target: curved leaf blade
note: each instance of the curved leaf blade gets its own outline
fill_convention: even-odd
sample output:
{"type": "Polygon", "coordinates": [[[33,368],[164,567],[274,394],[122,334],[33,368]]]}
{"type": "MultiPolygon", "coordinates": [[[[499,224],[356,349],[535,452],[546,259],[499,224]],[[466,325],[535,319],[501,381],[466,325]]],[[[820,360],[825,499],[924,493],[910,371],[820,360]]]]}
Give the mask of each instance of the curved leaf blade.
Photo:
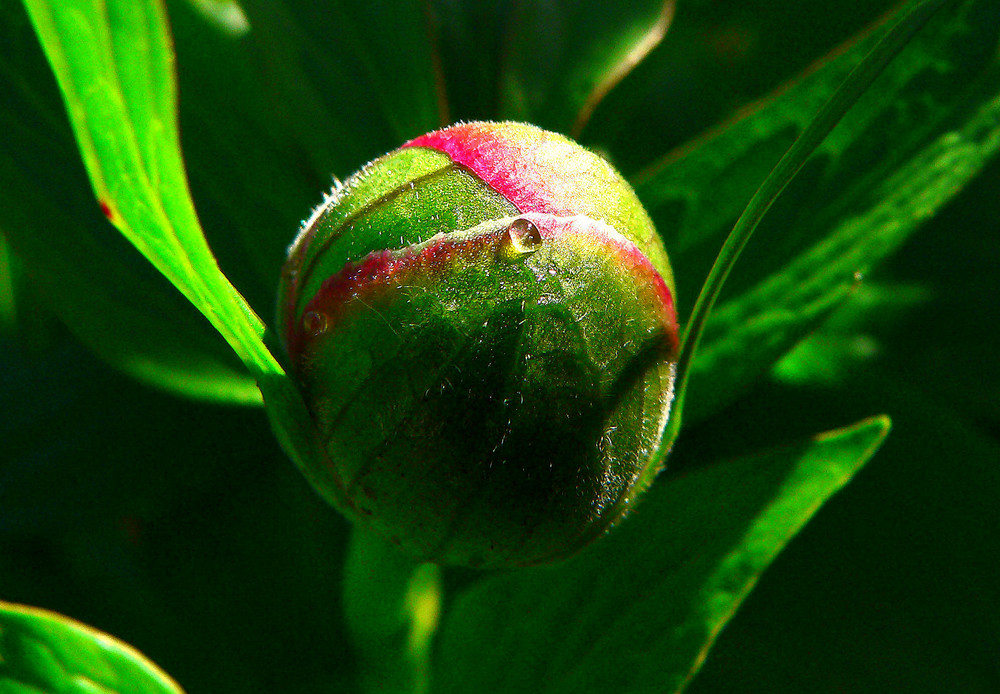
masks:
{"type": "Polygon", "coordinates": [[[154,664],[132,647],[102,632],[58,614],[36,608],[0,602],[0,690],[7,692],[100,692],[106,694],[183,694],[180,686],[154,664]]]}
{"type": "Polygon", "coordinates": [[[155,0],[72,0],[56,2],[25,0],[30,16],[59,83],[91,182],[106,215],[155,267],[171,281],[219,331],[257,380],[272,427],[282,447],[310,480],[324,479],[316,486],[334,503],[342,503],[342,488],[323,463],[327,458],[300,394],[266,344],[266,327],[219,269],[199,225],[185,177],[178,135],[173,57],[164,7],[155,0]]]}
{"type": "Polygon", "coordinates": [[[28,11],[64,95],[71,122],[98,201],[107,218],[211,321],[255,375],[282,371],[262,342],[264,326],[248,308],[220,271],[200,229],[187,186],[179,144],[173,59],[164,9],[159,3],[85,0],[51,3],[40,0],[25,0],[28,11]]]}
{"type": "Polygon", "coordinates": [[[828,498],[849,481],[856,471],[872,456],[889,431],[889,419],[878,417],[781,449],[703,468],[656,484],[635,511],[608,537],[561,565],[533,568],[484,579],[458,598],[444,621],[436,654],[433,689],[440,692],[680,692],[691,680],[718,634],[774,558],[828,498]]]}
{"type": "MultiPolygon", "coordinates": [[[[151,268],[147,271],[141,258],[111,231],[93,199],[52,75],[32,31],[23,7],[15,2],[0,9],[0,43],[13,49],[0,55],[0,90],[5,96],[4,108],[0,110],[0,128],[8,135],[0,146],[0,177],[6,184],[0,188],[0,228],[22,268],[22,279],[37,289],[46,303],[77,337],[110,363],[151,384],[188,397],[243,404],[260,403],[258,388],[211,328],[169,284],[151,268]]],[[[0,292],[8,302],[14,299],[13,292],[0,292]]]]}
{"type": "MultiPolygon", "coordinates": [[[[754,215],[740,217],[739,245],[732,236],[722,249],[728,264],[717,262],[689,322],[679,372],[678,398],[683,402],[689,362],[704,324],[707,344],[690,371],[698,371],[704,384],[688,415],[697,419],[718,410],[792,347],[848,297],[855,279],[893,250],[934,211],[981,168],[994,149],[989,134],[977,133],[985,148],[951,171],[952,180],[934,181],[924,174],[921,148],[935,152],[942,141],[958,137],[947,126],[980,131],[991,116],[974,113],[975,106],[989,104],[996,91],[984,83],[1000,27],[995,2],[974,0],[963,3],[910,3],[906,17],[889,30],[880,30],[768,107],[714,137],[679,160],[662,165],[639,183],[667,235],[676,233],[674,257],[680,284],[692,289],[706,246],[702,243],[723,228],[726,217],[735,212],[740,196],[733,187],[754,185],[744,174],[760,163],[770,166],[766,153],[785,138],[794,136],[808,100],[838,88],[788,152],[797,151],[796,167],[802,164],[803,137],[815,141],[819,123],[832,126],[830,106],[847,98],[858,101],[817,148],[817,153],[764,220],[759,238],[743,257],[736,283],[726,287],[730,300],[703,323],[735,256],[740,253],[753,226],[773,200],[777,191],[753,196],[754,215]],[[885,47],[914,32],[932,12],[937,14],[859,99],[857,71],[840,87],[830,79],[840,79],[843,67],[868,71],[889,55],[885,47]],[[700,197],[707,207],[703,216],[695,203],[700,197]],[[889,141],[891,156],[874,154],[883,151],[889,141]],[[702,170],[686,167],[697,160],[702,170]],[[715,185],[696,193],[709,180],[715,185]],[[730,162],[719,176],[719,164],[730,162]]],[[[793,161],[786,155],[763,185],[786,184],[789,176],[776,174],[793,161]]],[[[931,169],[947,178],[949,172],[931,164],[931,169]]]]}
{"type": "Polygon", "coordinates": [[[501,99],[500,114],[504,118],[531,122],[543,127],[578,137],[600,100],[662,40],[673,17],[674,0],[644,0],[640,2],[613,4],[597,2],[520,2],[514,11],[500,78],[501,99]]]}
{"type": "MultiPolygon", "coordinates": [[[[710,242],[725,236],[761,182],[838,87],[889,28],[883,23],[789,86],[748,109],[738,117],[664,157],[631,178],[633,184],[674,256],[685,256],[688,267],[675,267],[682,302],[692,302],[716,253],[710,242]]],[[[947,120],[963,103],[964,94],[955,86],[973,83],[993,60],[1000,25],[995,0],[970,0],[939,12],[887,68],[871,88],[822,143],[809,167],[815,166],[820,172],[801,171],[802,187],[793,183],[787,194],[795,193],[801,217],[817,217],[817,207],[827,209],[843,204],[846,193],[871,190],[871,181],[884,179],[898,162],[940,135],[947,120]],[[895,156],[878,158],[888,151],[895,156]]],[[[767,267],[779,267],[784,255],[767,267]]]]}
{"type": "Polygon", "coordinates": [[[927,219],[954,197],[1000,150],[1000,93],[995,85],[989,88],[994,95],[960,127],[943,135],[907,161],[899,164],[895,173],[872,188],[867,207],[839,221],[827,235],[783,269],[719,307],[708,321],[703,346],[692,366],[691,382],[694,394],[685,413],[695,422],[720,409],[745,387],[762,374],[845,301],[849,299],[856,285],[875,265],[900,247],[927,219]]]}

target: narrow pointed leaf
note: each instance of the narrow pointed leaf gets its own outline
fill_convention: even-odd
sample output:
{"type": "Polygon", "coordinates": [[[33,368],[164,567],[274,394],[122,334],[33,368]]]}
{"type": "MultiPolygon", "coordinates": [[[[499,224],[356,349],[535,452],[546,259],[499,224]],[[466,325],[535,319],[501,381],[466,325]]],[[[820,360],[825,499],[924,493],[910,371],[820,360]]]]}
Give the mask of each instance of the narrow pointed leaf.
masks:
{"type": "Polygon", "coordinates": [[[182,694],[181,688],[165,673],[132,647],[104,633],[56,613],[30,607],[0,602],[0,690],[14,694],[42,692],[89,692],[105,694],[182,694]]]}
{"type": "MultiPolygon", "coordinates": [[[[130,242],[200,310],[231,346],[256,379],[264,399],[271,425],[282,446],[302,469],[304,460],[326,460],[299,392],[265,344],[266,327],[221,272],[202,233],[187,185],[177,131],[176,90],[171,44],[163,5],[153,0],[138,2],[131,0],[48,2],[41,0],[26,0],[27,8],[62,91],[81,153],[102,210],[130,242]]],[[[327,475],[323,466],[312,465],[308,475],[327,475]]],[[[337,492],[337,484],[323,485],[337,492]]]]}
{"type": "Polygon", "coordinates": [[[221,273],[201,232],[187,186],[178,139],[173,58],[163,7],[157,2],[95,2],[90,0],[50,3],[40,0],[27,0],[26,5],[62,91],[73,127],[98,203],[108,218],[213,324],[255,373],[281,371],[262,343],[263,327],[221,273]]]}
{"type": "Polygon", "coordinates": [[[993,96],[959,128],[946,133],[910,159],[899,164],[895,174],[874,185],[866,202],[868,206],[841,220],[830,233],[783,269],[719,307],[709,321],[701,351],[692,366],[692,393],[686,413],[694,422],[721,408],[746,386],[763,373],[850,296],[853,287],[876,264],[897,249],[925,221],[958,193],[1000,150],[1000,89],[988,83],[986,94],[993,96]]]}
{"type": "Polygon", "coordinates": [[[888,418],[880,417],[777,450],[703,468],[679,477],[662,479],[621,527],[580,555],[560,565],[520,571],[483,580],[458,599],[444,620],[434,674],[436,692],[490,691],[495,692],[680,692],[695,673],[716,637],[769,564],[831,494],[840,489],[873,454],[889,430],[888,418]]]}
{"type": "MultiPolygon", "coordinates": [[[[0,10],[0,42],[13,49],[0,56],[0,89],[5,95],[4,109],[0,110],[0,127],[7,135],[0,148],[0,224],[27,277],[74,334],[112,364],[148,382],[186,396],[242,403],[260,402],[256,386],[206,321],[162,278],[116,236],[92,196],[68,123],[62,113],[58,91],[21,4],[13,3],[0,10]]],[[[0,292],[7,300],[14,300],[14,293],[0,292]]]]}
{"type": "MultiPolygon", "coordinates": [[[[796,201],[787,209],[779,202],[762,225],[761,234],[772,227],[783,236],[782,244],[752,257],[771,256],[755,274],[744,260],[742,273],[758,280],[793,256],[794,243],[810,238],[808,224],[790,228],[791,222],[816,218],[820,209],[843,209],[854,196],[890,174],[897,162],[942,133],[943,124],[964,102],[960,86],[972,83],[992,61],[1000,25],[1000,14],[995,0],[967,0],[941,10],[887,68],[869,91],[831,133],[784,196],[796,201]]],[[[670,154],[633,177],[633,184],[675,257],[682,254],[686,262],[676,270],[681,302],[692,303],[720,242],[758,186],[823,105],[888,28],[884,23],[793,84],[752,107],[747,114],[670,154]]]]}
{"type": "MultiPolygon", "coordinates": [[[[711,374],[687,414],[696,420],[718,409],[779,358],[848,296],[855,279],[895,248],[983,165],[995,147],[973,109],[990,101],[996,91],[982,77],[1000,29],[1000,14],[983,13],[990,3],[947,3],[872,85],[824,141],[806,167],[769,212],[727,290],[732,299],[721,305],[708,321],[704,349],[695,358],[692,376],[711,374]],[[971,155],[975,162],[949,172],[945,166],[935,169],[944,180],[930,181],[921,167],[928,162],[918,159],[921,145],[931,151],[952,136],[943,126],[947,118],[964,122],[983,139],[984,150],[971,155]],[[873,158],[869,152],[882,151],[883,139],[894,140],[894,157],[873,158]],[[973,41],[971,50],[956,41],[959,36],[973,41]],[[908,173],[913,181],[900,186],[908,173]]],[[[778,106],[786,101],[793,116],[801,106],[787,96],[747,119],[747,138],[771,145],[798,129],[778,106]]],[[[661,227],[661,233],[678,233],[676,248],[683,254],[677,263],[688,282],[700,266],[706,236],[724,217],[698,221],[698,233],[686,235],[676,224],[661,227]]],[[[658,196],[672,187],[666,181],[684,167],[684,159],[660,167],[653,176],[661,187],[643,188],[661,213],[689,215],[698,220],[697,208],[658,196]]],[[[726,192],[720,197],[716,189],[704,198],[739,199],[727,186],[740,181],[740,157],[714,184],[726,192]]],[[[815,91],[804,95],[819,96],[825,83],[818,75],[833,76],[855,51],[867,52],[871,46],[864,42],[812,78],[815,91]]],[[[696,158],[701,149],[719,152],[719,141],[734,145],[752,161],[757,160],[725,131],[689,156],[696,158]]],[[[926,17],[933,3],[912,3],[926,17]]],[[[683,395],[686,372],[682,358],[680,389],[683,395]]],[[[695,178],[689,193],[708,180],[695,178]]],[[[723,206],[712,205],[709,218],[723,206]]]]}

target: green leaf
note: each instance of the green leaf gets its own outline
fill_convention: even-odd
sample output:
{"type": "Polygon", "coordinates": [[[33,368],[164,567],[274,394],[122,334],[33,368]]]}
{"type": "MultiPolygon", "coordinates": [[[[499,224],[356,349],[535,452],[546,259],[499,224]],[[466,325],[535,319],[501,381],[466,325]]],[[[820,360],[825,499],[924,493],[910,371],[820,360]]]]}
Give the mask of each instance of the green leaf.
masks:
{"type": "MultiPolygon", "coordinates": [[[[989,103],[995,92],[979,80],[1000,30],[1000,15],[987,18],[972,51],[956,40],[967,40],[985,5],[970,1],[957,9],[944,2],[913,2],[905,17],[886,32],[878,32],[879,43],[859,46],[866,56],[809,124],[757,192],[714,265],[686,329],[678,377],[678,401],[683,405],[690,362],[695,358],[691,375],[705,383],[687,414],[697,420],[727,404],[737,392],[762,373],[848,296],[854,277],[896,248],[925,218],[954,193],[950,187],[966,182],[984,163],[994,146],[989,135],[982,136],[983,148],[949,180],[927,180],[914,153],[945,120],[973,104],[989,103]],[[756,225],[804,159],[839,119],[840,123],[822,143],[809,166],[769,214],[761,234],[782,234],[765,242],[759,239],[742,261],[745,270],[736,286],[727,289],[734,298],[705,321],[721,286],[756,225]],[[875,140],[893,140],[893,133],[882,133],[886,127],[898,127],[907,135],[896,138],[894,157],[860,157],[852,147],[876,148],[875,140]],[[886,59],[936,11],[937,15],[872,85],[886,59]],[[807,207],[817,187],[827,193],[818,210],[807,207]],[[705,325],[705,350],[693,357],[705,325]],[[887,114],[886,92],[895,97],[887,114]],[[854,106],[841,121],[845,105],[854,106]],[[897,150],[915,158],[909,163],[897,150]],[[939,83],[941,73],[951,78],[939,83]]],[[[673,167],[667,166],[657,173],[658,185],[646,192],[662,204],[673,167]]],[[[696,252],[676,257],[673,262],[688,274],[699,265],[696,252]]],[[[724,199],[739,199],[719,181],[724,199]]],[[[786,129],[790,122],[778,111],[777,118],[786,129]]],[[[939,142],[931,141],[927,149],[939,148],[939,142]]],[[[760,140],[773,139],[773,130],[760,140]]],[[[972,131],[984,127],[970,122],[972,131]]],[[[701,235],[712,227],[702,224],[701,235]]]]}
{"type": "Polygon", "coordinates": [[[42,0],[26,0],[29,13],[60,85],[90,180],[107,217],[211,322],[253,374],[264,397],[268,417],[282,447],[333,503],[341,502],[342,490],[331,474],[326,455],[298,390],[265,344],[265,326],[220,271],[199,226],[184,173],[178,135],[173,57],[163,6],[155,1],[116,0],[99,4],[91,0],[47,3],[42,0]]]}
{"type": "Polygon", "coordinates": [[[511,31],[505,46],[505,62],[502,67],[500,112],[502,117],[534,124],[578,137],[599,102],[664,36],[673,16],[674,4],[672,0],[644,0],[640,2],[613,4],[598,2],[527,2],[517,4],[512,18],[511,31]]]}
{"type": "Polygon", "coordinates": [[[243,3],[250,21],[265,56],[272,65],[298,114],[292,116],[309,140],[319,137],[343,152],[382,141],[384,146],[378,154],[448,122],[447,108],[434,40],[434,26],[425,4],[414,0],[391,3],[347,2],[317,4],[307,0],[251,1],[243,3]],[[326,136],[307,131],[332,128],[326,136]]]}
{"type": "Polygon", "coordinates": [[[511,3],[499,3],[492,0],[431,0],[430,4],[438,41],[440,59],[449,105],[449,114],[453,122],[496,119],[498,110],[500,66],[507,26],[513,9],[511,3]]]}
{"type": "MultiPolygon", "coordinates": [[[[761,269],[751,273],[747,260],[734,280],[749,286],[794,257],[794,251],[808,239],[816,239],[818,208],[842,210],[852,197],[870,190],[873,181],[882,181],[902,159],[940,134],[944,124],[964,103],[963,85],[970,85],[992,60],[1000,25],[995,0],[972,0],[939,12],[899,55],[817,150],[816,156],[786,193],[787,205],[779,201],[759,230],[784,236],[755,254],[752,244],[745,257],[764,260],[761,269]]],[[[714,130],[656,162],[631,180],[673,256],[681,303],[690,306],[714,258],[719,239],[727,233],[745,205],[775,164],[853,69],[888,29],[883,24],[786,88],[749,109],[749,113],[714,130]]]]}
{"type": "Polygon", "coordinates": [[[106,634],[61,615],[36,608],[0,602],[0,689],[11,694],[33,694],[41,692],[63,692],[103,694],[179,694],[183,691],[170,677],[132,647],[106,634]]]}
{"type": "Polygon", "coordinates": [[[0,335],[13,332],[17,317],[17,305],[16,294],[18,282],[18,271],[15,266],[16,260],[12,255],[5,237],[0,233],[0,335]]]}
{"type": "Polygon", "coordinates": [[[719,307],[707,324],[704,344],[692,367],[692,397],[686,413],[693,421],[702,418],[729,402],[742,389],[767,370],[846,299],[859,279],[881,260],[893,252],[936,211],[949,201],[1000,151],[1000,93],[995,85],[987,83],[976,94],[975,103],[986,103],[957,129],[948,132],[900,165],[894,174],[872,185],[863,207],[833,226],[830,233],[780,271],[719,307]]]}
{"type": "Polygon", "coordinates": [[[107,218],[211,321],[255,375],[282,372],[262,343],[263,327],[219,270],[201,231],[187,187],[179,144],[172,51],[163,7],[155,2],[112,2],[99,4],[90,0],[50,3],[39,0],[26,0],[26,6],[64,96],[71,123],[98,201],[107,218]]]}
{"type": "Polygon", "coordinates": [[[878,357],[882,351],[881,339],[874,333],[884,333],[887,324],[896,323],[929,299],[930,292],[921,286],[893,284],[884,285],[864,282],[852,292],[851,300],[846,302],[814,333],[801,342],[774,365],[772,372],[776,379],[785,383],[803,385],[811,384],[831,386],[844,380],[850,372],[878,357]]]}
{"type": "MultiPolygon", "coordinates": [[[[75,335],[112,364],[148,382],[186,396],[240,403],[259,403],[260,396],[252,379],[245,373],[213,330],[161,276],[146,267],[136,253],[114,235],[94,202],[69,127],[60,111],[59,95],[21,4],[7,4],[0,13],[0,42],[15,49],[0,56],[0,89],[5,95],[4,109],[0,110],[0,128],[9,135],[0,147],[0,169],[5,185],[0,188],[0,225],[24,273],[75,335]]],[[[7,301],[15,299],[12,293],[0,292],[7,301]]]]}
{"type": "Polygon", "coordinates": [[[874,453],[889,430],[888,418],[879,417],[774,451],[716,464],[659,482],[618,529],[576,557],[560,565],[528,569],[484,579],[458,598],[445,618],[437,650],[433,682],[438,692],[680,692],[698,669],[716,637],[770,563],[831,494],[839,490],[874,453]]]}

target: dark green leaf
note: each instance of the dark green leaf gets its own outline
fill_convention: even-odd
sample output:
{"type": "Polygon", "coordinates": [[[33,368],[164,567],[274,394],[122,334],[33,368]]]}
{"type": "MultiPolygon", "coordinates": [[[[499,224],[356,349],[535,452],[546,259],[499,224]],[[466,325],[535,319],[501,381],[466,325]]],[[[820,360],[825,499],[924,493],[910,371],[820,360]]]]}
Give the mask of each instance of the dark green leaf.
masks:
{"type": "Polygon", "coordinates": [[[500,80],[501,97],[500,114],[505,118],[531,122],[542,127],[578,136],[598,103],[664,36],[672,18],[674,5],[672,0],[644,0],[640,2],[612,4],[597,2],[526,2],[517,4],[512,17],[511,30],[504,47],[504,59],[500,80]]]}
{"type": "Polygon", "coordinates": [[[437,654],[434,685],[439,692],[615,692],[680,691],[698,669],[709,647],[768,565],[830,495],[840,489],[872,455],[888,432],[888,419],[877,418],[785,448],[696,470],[683,476],[660,480],[636,509],[611,535],[562,565],[524,570],[485,579],[460,596],[446,617],[437,654]]]}
{"type": "Polygon", "coordinates": [[[391,3],[345,2],[319,4],[302,0],[283,0],[277,3],[254,0],[244,3],[253,32],[282,89],[296,90],[285,95],[297,112],[293,117],[305,143],[317,138],[347,154],[350,148],[366,147],[381,139],[385,151],[443,124],[448,118],[434,42],[433,24],[424,3],[414,0],[391,3]],[[316,133],[316,129],[329,129],[327,133],[316,133]]]}
{"type": "Polygon", "coordinates": [[[833,385],[844,380],[850,372],[878,357],[882,350],[880,338],[874,334],[886,331],[886,323],[897,323],[929,298],[929,291],[919,286],[894,284],[884,285],[863,282],[852,294],[851,298],[825,322],[821,328],[800,343],[774,365],[773,373],[778,380],[796,384],[833,385]]]}
{"type": "Polygon", "coordinates": [[[430,0],[436,29],[450,115],[453,121],[492,120],[497,119],[499,96],[499,82],[505,35],[513,9],[513,3],[499,3],[494,0],[430,0]]]}
{"type": "MultiPolygon", "coordinates": [[[[782,235],[755,254],[753,248],[765,243],[759,239],[748,249],[747,257],[764,257],[763,268],[750,272],[746,269],[733,279],[748,286],[794,257],[794,250],[824,230],[816,221],[817,208],[843,210],[853,199],[870,191],[874,182],[883,181],[904,158],[942,132],[944,123],[965,105],[963,85],[969,85],[992,60],[1000,23],[995,0],[973,0],[942,10],[885,71],[868,92],[821,145],[815,157],[771,212],[759,232],[782,235]]],[[[886,30],[882,25],[788,88],[754,106],[750,113],[691,143],[635,176],[632,181],[673,255],[682,305],[690,306],[715,255],[719,243],[764,178],[821,107],[886,30]]]]}
{"type": "Polygon", "coordinates": [[[136,650],[106,634],[58,614],[35,608],[0,602],[0,689],[9,694],[33,694],[39,692],[58,692],[116,694],[180,694],[182,690],[174,681],[136,650]]]}
{"type": "Polygon", "coordinates": [[[899,163],[893,175],[872,184],[864,203],[868,205],[835,223],[828,234],[783,269],[719,307],[709,320],[702,348],[692,367],[692,393],[686,415],[696,420],[728,403],[737,392],[763,373],[845,299],[854,284],[878,262],[897,249],[910,234],[953,197],[1000,149],[1000,96],[995,85],[986,85],[976,97],[983,105],[960,126],[946,133],[906,161],[899,163]]]}
{"type": "Polygon", "coordinates": [[[12,255],[5,237],[0,233],[0,335],[13,333],[17,318],[17,305],[16,294],[18,282],[18,271],[15,265],[17,261],[12,255]]]}

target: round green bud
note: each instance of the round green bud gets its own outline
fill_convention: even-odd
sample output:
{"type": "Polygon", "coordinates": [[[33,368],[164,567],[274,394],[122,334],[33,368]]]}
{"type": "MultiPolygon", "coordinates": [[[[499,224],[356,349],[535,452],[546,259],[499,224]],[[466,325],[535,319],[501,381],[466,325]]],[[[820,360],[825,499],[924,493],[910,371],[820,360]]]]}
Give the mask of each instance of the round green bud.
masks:
{"type": "Polygon", "coordinates": [[[327,452],[335,489],[319,489],[352,519],[374,528],[417,557],[443,563],[488,567],[526,565],[565,558],[608,530],[658,472],[657,450],[670,412],[678,342],[673,281],[665,250],[634,192],[607,162],[564,137],[517,123],[468,123],[427,134],[368,164],[329,196],[305,224],[287,259],[279,293],[280,324],[294,371],[327,452]]]}

